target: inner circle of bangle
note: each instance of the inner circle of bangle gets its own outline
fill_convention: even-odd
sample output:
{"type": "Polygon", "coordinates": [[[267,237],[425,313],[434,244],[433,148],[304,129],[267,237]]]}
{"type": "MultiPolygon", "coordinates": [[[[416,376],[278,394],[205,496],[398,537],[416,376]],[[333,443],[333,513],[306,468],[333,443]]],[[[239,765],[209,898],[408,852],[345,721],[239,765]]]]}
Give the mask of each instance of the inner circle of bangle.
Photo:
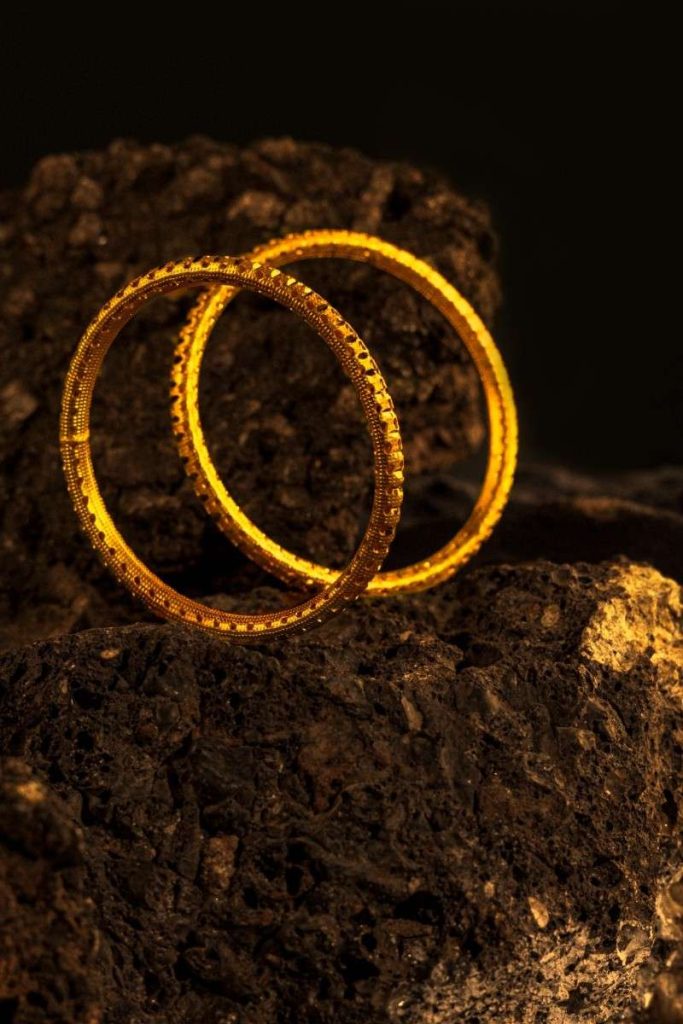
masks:
{"type": "MultiPolygon", "coordinates": [[[[253,250],[250,256],[272,267],[313,258],[343,258],[375,266],[407,284],[433,304],[460,336],[474,363],[482,383],[487,409],[489,449],[486,470],[480,493],[469,518],[448,543],[428,558],[398,570],[380,572],[370,581],[365,594],[377,596],[426,589],[449,578],[474,555],[492,531],[506,503],[513,479],[517,453],[517,419],[512,391],[503,361],[487,328],[465,298],[438,272],[416,256],[371,235],[342,230],[315,230],[275,239],[253,250]]],[[[248,518],[226,489],[213,464],[204,437],[199,415],[198,396],[199,373],[205,348],[216,321],[240,289],[223,286],[199,299],[180,335],[173,367],[171,392],[175,400],[177,442],[188,471],[200,493],[210,493],[220,508],[219,527],[246,555],[287,582],[310,587],[335,581],[339,572],[292,553],[273,541],[248,518]]]]}
{"type": "MultiPolygon", "coordinates": [[[[368,350],[351,326],[313,290],[290,276],[247,257],[206,257],[169,263],[135,279],[102,307],[81,338],[70,365],[64,388],[60,426],[60,445],[67,484],[77,515],[98,554],[119,581],[163,618],[180,621],[244,644],[302,630],[330,618],[361,593],[380,566],[388,550],[400,514],[403,458],[398,421],[383,379],[368,350]],[[345,569],[313,596],[293,607],[257,614],[241,614],[210,608],[177,592],[152,572],[131,550],[113,522],[105,506],[95,478],[89,439],[90,415],[94,387],[106,352],[124,326],[146,302],[157,296],[189,287],[214,287],[218,286],[252,290],[299,314],[328,344],[357,391],[369,429],[373,448],[375,489],[368,525],[358,549],[345,569]]],[[[220,515],[215,496],[199,487],[210,515],[220,515]]]]}

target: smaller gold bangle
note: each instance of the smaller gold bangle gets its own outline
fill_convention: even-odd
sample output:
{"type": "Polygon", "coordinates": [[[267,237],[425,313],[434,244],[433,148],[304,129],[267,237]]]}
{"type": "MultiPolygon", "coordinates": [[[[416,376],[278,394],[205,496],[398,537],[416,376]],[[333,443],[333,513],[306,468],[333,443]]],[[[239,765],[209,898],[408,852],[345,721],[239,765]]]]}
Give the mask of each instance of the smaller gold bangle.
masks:
{"type": "MultiPolygon", "coordinates": [[[[312,258],[341,258],[372,265],[407,284],[433,304],[460,336],[473,360],[483,386],[488,416],[488,461],[479,497],[467,521],[447,544],[428,558],[398,570],[379,572],[369,583],[366,596],[388,595],[426,589],[448,579],[474,555],[492,531],[506,503],[513,480],[517,453],[517,420],[513,395],[503,360],[487,328],[463,296],[436,270],[410,253],[376,237],[357,232],[327,229],[310,231],[273,240],[255,249],[250,256],[274,267],[312,258]]],[[[198,382],[203,353],[217,319],[239,291],[235,288],[218,288],[208,298],[202,297],[190,314],[178,341],[172,375],[171,393],[176,401],[174,411],[180,418],[175,429],[179,449],[198,490],[212,495],[221,511],[219,526],[248,557],[289,583],[308,588],[333,582],[339,571],[316,564],[281,547],[256,526],[233,499],[220,478],[211,459],[201,427],[198,404],[198,382]]]]}
{"type": "MultiPolygon", "coordinates": [[[[302,631],[331,617],[361,594],[384,560],[397,526],[402,498],[402,449],[398,422],[383,379],[369,351],[348,323],[319,294],[290,276],[250,258],[206,257],[169,263],[135,279],[102,307],[81,338],[71,363],[64,387],[60,426],[60,445],[67,484],[76,512],[97,553],[118,580],[162,618],[179,621],[241,644],[302,631]],[[216,285],[250,289],[298,313],[328,344],[357,391],[371,435],[375,475],[375,492],[367,529],[353,558],[344,570],[316,594],[296,606],[277,611],[248,615],[210,608],[173,590],[136,557],[114,525],[99,491],[93,468],[89,438],[90,415],[93,392],[105,354],[123,327],[146,302],[157,296],[189,287],[205,286],[215,289],[216,285]]],[[[209,513],[220,518],[221,512],[213,495],[207,490],[202,492],[209,513]]]]}

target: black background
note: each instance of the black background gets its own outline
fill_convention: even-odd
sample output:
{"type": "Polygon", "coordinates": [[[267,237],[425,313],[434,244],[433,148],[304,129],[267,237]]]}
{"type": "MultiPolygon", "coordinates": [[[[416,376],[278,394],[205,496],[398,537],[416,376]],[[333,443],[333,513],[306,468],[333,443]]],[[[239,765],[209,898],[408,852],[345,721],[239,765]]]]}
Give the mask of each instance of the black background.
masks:
{"type": "Polygon", "coordinates": [[[4,27],[2,52],[4,142],[0,186],[21,185],[35,160],[46,153],[97,147],[120,135],[147,141],[173,141],[198,132],[236,143],[281,134],[357,147],[374,156],[404,159],[445,169],[459,188],[490,203],[502,242],[501,258],[505,303],[496,334],[510,367],[520,407],[525,455],[590,468],[625,468],[680,461],[681,353],[675,269],[678,229],[673,207],[678,187],[673,160],[680,121],[669,41],[677,38],[672,22],[655,4],[640,11],[625,3],[434,2],[372,3],[365,4],[188,6],[187,11],[104,6],[67,16],[61,11],[4,27]]]}

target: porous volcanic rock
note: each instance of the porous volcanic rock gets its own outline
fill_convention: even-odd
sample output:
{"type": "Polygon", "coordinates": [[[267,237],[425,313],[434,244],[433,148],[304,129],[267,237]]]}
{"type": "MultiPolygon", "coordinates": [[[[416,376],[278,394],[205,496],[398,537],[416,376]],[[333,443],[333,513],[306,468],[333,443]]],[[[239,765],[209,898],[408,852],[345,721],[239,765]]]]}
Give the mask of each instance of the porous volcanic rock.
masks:
{"type": "MultiPolygon", "coordinates": [[[[62,480],[58,448],[58,412],[64,375],[78,339],[102,303],[131,277],[169,259],[208,252],[237,254],[273,236],[315,227],[342,227],[374,232],[432,261],[468,298],[489,323],[499,302],[495,239],[486,208],[463,197],[439,175],[403,164],[371,160],[351,150],[276,138],[245,148],[194,138],[174,147],[116,141],[104,151],[46,157],[36,166],[25,189],[0,195],[0,474],[1,478],[0,621],[14,623],[8,644],[109,621],[112,607],[129,608],[79,535],[62,480]]],[[[356,546],[372,481],[372,457],[355,396],[328,349],[290,313],[246,294],[226,313],[207,354],[201,397],[203,419],[216,463],[247,511],[278,539],[330,564],[342,562],[356,546]]],[[[128,326],[106,360],[93,411],[95,464],[104,495],[134,549],[168,579],[190,587],[207,561],[228,575],[236,563],[228,547],[215,557],[216,536],[185,477],[169,433],[168,382],[174,340],[193,297],[156,301],[128,326]]],[[[337,306],[371,346],[385,373],[403,424],[409,475],[433,470],[474,450],[484,436],[477,375],[461,344],[429,305],[390,277],[352,263],[314,260],[295,270],[337,306]]]]}
{"type": "MultiPolygon", "coordinates": [[[[243,649],[169,626],[143,625],[81,632],[8,653],[0,662],[0,741],[3,753],[27,765],[44,800],[69,808],[73,832],[81,835],[87,890],[95,903],[101,954],[86,967],[91,991],[103,993],[103,1024],[226,1024],[493,1024],[505,1021],[601,1024],[628,1020],[657,998],[673,941],[656,930],[663,897],[682,865],[679,830],[681,752],[683,748],[679,589],[654,569],[623,560],[596,565],[541,562],[482,567],[431,593],[397,601],[360,603],[312,635],[267,646],[243,649]]],[[[48,883],[49,853],[34,847],[36,891],[28,916],[48,883]]],[[[27,964],[33,954],[31,930],[16,926],[14,957],[27,964]]],[[[79,1019],[31,1013],[20,993],[13,1022],[79,1019]]],[[[25,813],[12,800],[2,812],[3,832],[12,834],[12,815],[25,813]]],[[[50,935],[35,938],[38,957],[50,935]]],[[[83,947],[91,924],[81,921],[83,947]]]]}
{"type": "Polygon", "coordinates": [[[27,764],[13,757],[0,758],[0,1020],[5,1024],[29,1024],[46,1021],[100,1024],[103,1015],[100,933],[95,923],[95,904],[87,889],[82,830],[70,801],[77,797],[75,792],[66,793],[66,802],[42,779],[35,776],[27,764]]]}

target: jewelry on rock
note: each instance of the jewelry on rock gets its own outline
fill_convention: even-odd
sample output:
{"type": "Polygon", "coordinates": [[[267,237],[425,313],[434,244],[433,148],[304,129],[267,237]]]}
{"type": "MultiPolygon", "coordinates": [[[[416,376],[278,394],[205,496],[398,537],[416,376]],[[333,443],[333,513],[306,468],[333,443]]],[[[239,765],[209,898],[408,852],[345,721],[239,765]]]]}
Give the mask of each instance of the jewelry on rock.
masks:
{"type": "MultiPolygon", "coordinates": [[[[383,378],[364,343],[346,321],[313,290],[279,270],[253,258],[207,257],[172,262],[136,278],[105,304],[87,328],[73,356],[64,387],[60,427],[60,445],[67,484],[78,518],[98,554],[117,579],[161,617],[182,622],[242,644],[301,631],[327,620],[362,593],[383,562],[396,529],[402,500],[403,456],[398,422],[383,378]],[[90,412],[94,388],[105,354],[126,323],[153,297],[191,287],[210,287],[209,297],[246,288],[276,301],[300,315],[328,344],[358,393],[371,436],[374,461],[375,490],[368,526],[355,555],[344,570],[327,576],[319,592],[294,607],[257,614],[240,614],[214,609],[183,596],[161,580],[133,553],[115,526],[105,506],[95,478],[89,440],[90,412]]],[[[225,528],[225,511],[210,486],[198,476],[194,483],[210,514],[225,528]]],[[[175,434],[179,441],[183,421],[180,399],[174,403],[175,434]]],[[[260,564],[270,567],[268,553],[259,553],[260,564]]],[[[203,295],[196,310],[204,310],[208,300],[203,295]]]]}
{"type": "MultiPolygon", "coordinates": [[[[379,572],[369,583],[365,594],[373,596],[426,589],[450,578],[474,554],[491,533],[502,512],[512,484],[517,454],[517,421],[513,395],[504,363],[488,330],[464,297],[440,274],[427,263],[389,243],[367,234],[341,230],[315,230],[276,239],[254,249],[250,256],[272,268],[311,258],[343,258],[373,265],[409,285],[433,304],[461,337],[480,375],[487,406],[489,434],[488,462],[480,494],[468,520],[446,545],[427,559],[398,570],[379,572]]],[[[321,566],[286,550],[261,531],[237,505],[218,475],[207,448],[199,418],[198,399],[199,372],[205,347],[218,318],[240,289],[232,284],[201,295],[191,313],[178,341],[172,373],[172,388],[175,434],[180,452],[200,497],[209,494],[219,512],[218,526],[246,555],[284,581],[308,588],[335,583],[340,571],[321,566]]]]}

